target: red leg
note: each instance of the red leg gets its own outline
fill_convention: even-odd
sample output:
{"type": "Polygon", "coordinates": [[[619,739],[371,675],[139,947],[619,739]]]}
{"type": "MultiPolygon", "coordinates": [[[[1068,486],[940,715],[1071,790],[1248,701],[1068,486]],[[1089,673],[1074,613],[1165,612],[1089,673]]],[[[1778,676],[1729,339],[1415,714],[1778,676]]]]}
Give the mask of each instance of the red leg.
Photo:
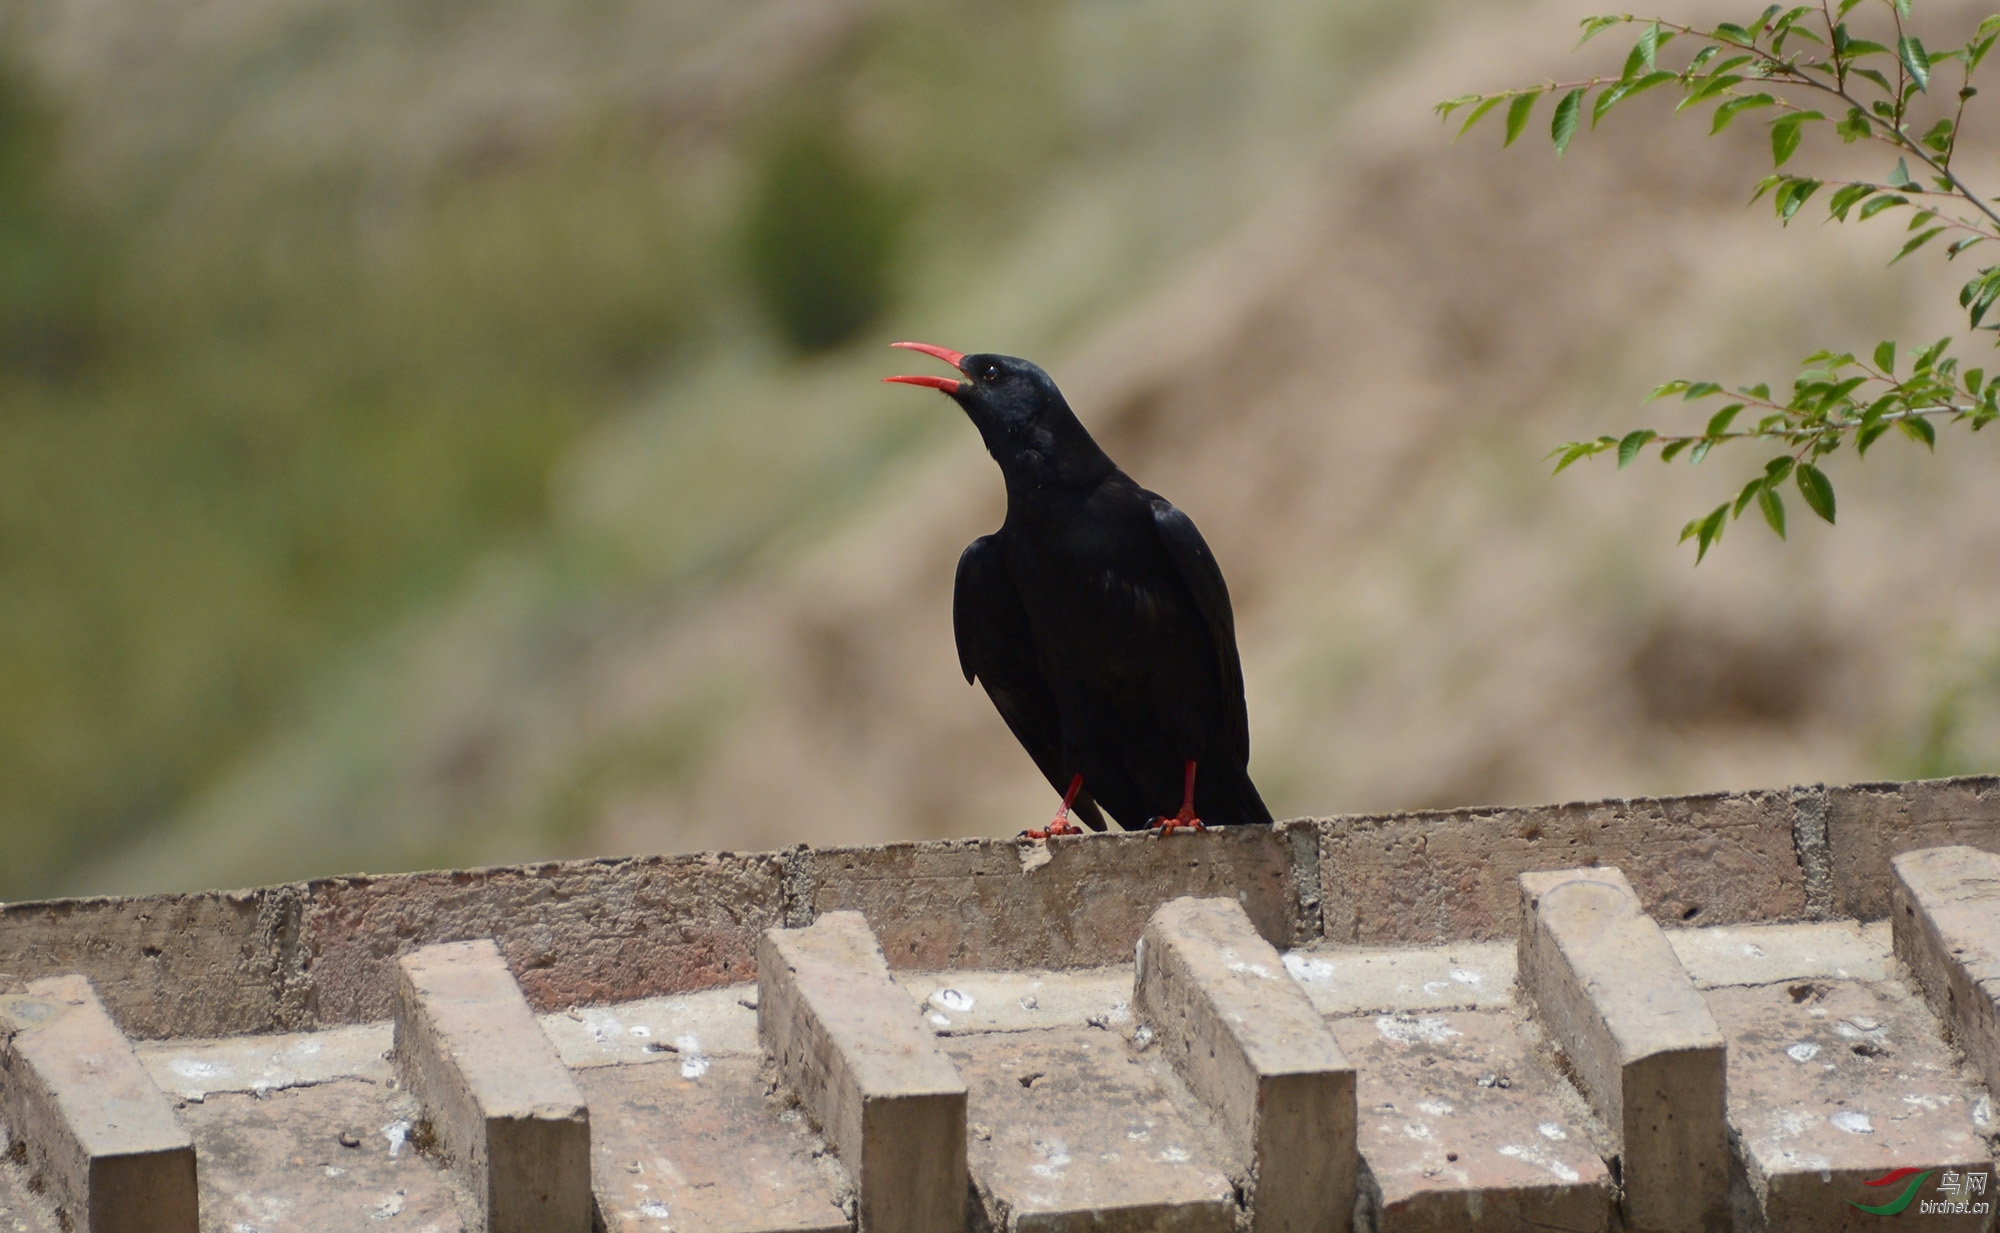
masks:
{"type": "Polygon", "coordinates": [[[1183,803],[1178,814],[1172,818],[1160,818],[1155,820],[1155,824],[1162,834],[1172,834],[1175,830],[1188,829],[1199,832],[1207,829],[1195,814],[1193,803],[1194,789],[1197,763],[1193,760],[1187,760],[1185,768],[1185,782],[1183,803]]]}
{"type": "Polygon", "coordinates": [[[1041,840],[1054,836],[1081,834],[1082,830],[1069,821],[1068,815],[1073,803],[1083,784],[1083,777],[1079,772],[1073,778],[1052,821],[1045,830],[1027,830],[1022,833],[1024,837],[1041,840]]]}

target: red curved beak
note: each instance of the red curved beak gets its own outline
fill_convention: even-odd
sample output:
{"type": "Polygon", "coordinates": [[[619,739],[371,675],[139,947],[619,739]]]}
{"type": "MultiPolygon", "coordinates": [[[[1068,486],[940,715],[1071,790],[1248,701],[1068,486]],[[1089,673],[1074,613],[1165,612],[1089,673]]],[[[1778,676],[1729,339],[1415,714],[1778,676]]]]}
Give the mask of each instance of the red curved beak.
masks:
{"type": "MultiPolygon", "coordinates": [[[[960,381],[950,378],[922,375],[896,375],[883,378],[883,382],[902,383],[936,389],[947,394],[955,394],[961,385],[960,381]]],[[[961,370],[964,354],[942,347],[918,342],[901,341],[890,344],[892,347],[918,351],[935,357],[961,370]]]]}

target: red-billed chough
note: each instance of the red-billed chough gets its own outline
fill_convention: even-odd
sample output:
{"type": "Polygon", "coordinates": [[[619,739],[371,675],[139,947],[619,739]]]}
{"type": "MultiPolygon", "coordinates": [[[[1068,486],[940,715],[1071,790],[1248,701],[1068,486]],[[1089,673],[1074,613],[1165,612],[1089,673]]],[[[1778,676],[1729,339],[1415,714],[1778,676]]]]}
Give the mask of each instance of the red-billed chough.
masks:
{"type": "Polygon", "coordinates": [[[1126,829],[1272,822],[1247,772],[1249,745],[1243,682],[1226,584],[1209,548],[1187,515],[1125,475],[1096,444],[1045,371],[1027,360],[992,354],[966,355],[928,344],[898,342],[951,364],[963,377],[891,376],[884,380],[938,389],[953,398],[973,421],[1004,477],[1008,509],[1001,529],[975,540],[960,557],[955,584],[954,627],[962,670],[982,684],[1005,721],[1064,802],[1049,827],[1030,836],[1079,833],[1066,817],[1072,809],[1093,831],[1105,829],[1099,806],[1126,829]]]}

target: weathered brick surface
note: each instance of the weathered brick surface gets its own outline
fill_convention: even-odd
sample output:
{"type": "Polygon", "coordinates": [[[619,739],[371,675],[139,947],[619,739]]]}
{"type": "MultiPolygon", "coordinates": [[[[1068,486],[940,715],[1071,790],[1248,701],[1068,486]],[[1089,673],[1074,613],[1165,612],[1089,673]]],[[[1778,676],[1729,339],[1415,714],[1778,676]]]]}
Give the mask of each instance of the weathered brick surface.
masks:
{"type": "Polygon", "coordinates": [[[0,1150],[0,1233],[60,1233],[59,1221],[48,1206],[45,1197],[36,1195],[29,1188],[26,1172],[10,1160],[0,1150]]]}
{"type": "Polygon", "coordinates": [[[1237,898],[1265,938],[1283,947],[1304,939],[1301,879],[1293,876],[1297,838],[1280,828],[1220,827],[1201,834],[1118,833],[1048,843],[994,839],[895,844],[876,848],[831,849],[804,853],[808,904],[814,914],[843,909],[861,911],[875,932],[892,967],[930,969],[1090,966],[1128,960],[1153,908],[1181,896],[1237,898]]]}
{"type": "Polygon", "coordinates": [[[48,1193],[65,1228],[92,1233],[195,1233],[197,1222],[196,1159],[191,1139],[84,977],[71,975],[30,982],[24,993],[0,999],[0,1121],[8,1128],[10,1151],[48,1193]]]}
{"type": "Polygon", "coordinates": [[[809,927],[768,930],[759,943],[758,1030],[782,1081],[839,1154],[858,1191],[859,1224],[873,1233],[954,1233],[964,1227],[966,1183],[966,1086],[921,1021],[915,1001],[891,978],[879,947],[858,912],[829,913],[809,927]]]}
{"type": "MultiPolygon", "coordinates": [[[[1896,1227],[1886,1218],[1856,1211],[1850,1204],[1884,1205],[1904,1188],[1874,1189],[1865,1184],[1897,1168],[1991,1172],[1990,1153],[1971,1114],[1980,1094],[1963,1084],[1925,1009],[1894,981],[1873,987],[1856,981],[1807,980],[1770,985],[1713,989],[1705,997],[1728,1039],[1728,1112],[1759,1220],[1770,1233],[1836,1233],[1896,1227]]],[[[1989,1229],[1985,1216],[1958,1217],[1910,1210],[1906,1219],[1926,1229],[1989,1229]]],[[[1923,1198],[1934,1197],[1935,1176],[1922,1189],[1923,1198]]]]}
{"type": "Polygon", "coordinates": [[[302,887],[278,886],[252,891],[118,898],[69,899],[0,905],[0,988],[9,976],[23,980],[74,972],[87,976],[121,1029],[134,1038],[227,1034],[280,1030],[305,1025],[305,990],[296,944],[302,887]]]}
{"type": "Polygon", "coordinates": [[[1523,917],[1519,946],[1518,982],[1543,1028],[1562,1051],[1611,1136],[1622,1163],[1623,1209],[1633,1227],[1660,1233],[1704,1233],[1727,1225],[1728,1160],[1725,1121],[1726,1045],[1712,1016],[1656,923],[1641,911],[1635,890],[1615,867],[1521,874],[1523,917]]]}
{"type": "Polygon", "coordinates": [[[418,1112],[409,1097],[358,1078],[263,1093],[215,1093],[181,1111],[201,1155],[201,1196],[205,1229],[225,1233],[316,1233],[320,1230],[400,1229],[458,1233],[470,1227],[460,1213],[461,1197],[409,1139],[418,1112]]]}
{"type": "Polygon", "coordinates": [[[1890,859],[1900,853],[1919,849],[1961,844],[2000,853],[2000,777],[1980,776],[1946,780],[1864,784],[1826,789],[1826,813],[1835,915],[1870,920],[1884,919],[1890,913],[1890,859]]]}
{"type": "Polygon", "coordinates": [[[1948,1034],[1989,1083],[2000,1087],[2000,855],[1962,846],[1908,852],[1893,859],[1894,886],[1892,932],[1896,955],[1909,967],[1948,1034]]]}
{"type": "Polygon", "coordinates": [[[494,937],[537,1011],[739,983],[754,977],[756,939],[762,930],[781,921],[783,879],[778,855],[703,854],[329,880],[313,883],[303,929],[318,1021],[338,1024],[384,1018],[391,1013],[397,957],[430,943],[494,937]]]}
{"type": "Polygon", "coordinates": [[[398,1076],[421,1103],[443,1157],[471,1191],[488,1233],[589,1233],[592,1207],[589,1114],[581,1092],[539,1025],[491,940],[436,944],[399,959],[394,1049],[398,1076]]]}
{"type": "Polygon", "coordinates": [[[1326,937],[1340,943],[1414,945],[1513,937],[1520,913],[1516,880],[1522,872],[1614,862],[1625,870],[1648,912],[1665,921],[1700,925],[1799,918],[1805,912],[1804,879],[1795,851],[1791,794],[1778,791],[1598,802],[1492,810],[1464,810],[1326,819],[1321,824],[1321,909],[1326,937]]]}
{"type": "Polygon", "coordinates": [[[1333,1030],[1358,1072],[1359,1144],[1368,1170],[1373,1226],[1385,1233],[1515,1233],[1519,1230],[1561,1229],[1574,1233],[1599,1233],[1612,1227],[1617,1192],[1593,1141],[1588,1115],[1566,1100],[1562,1082],[1540,1062],[1513,1009],[1353,1016],[1332,1021],[1333,1030]]]}
{"type": "Polygon", "coordinates": [[[1355,1190],[1355,1073],[1302,988],[1288,975],[1280,954],[1258,934],[1234,898],[1174,900],[1155,911],[1137,949],[1134,1010],[1154,1032],[1158,1048],[1212,1113],[1237,1165],[1252,1177],[1253,1233],[1330,1233],[1348,1228],[1355,1190]]]}
{"type": "Polygon", "coordinates": [[[846,1233],[852,1227],[796,1109],[783,1114],[766,1095],[758,1058],[712,1057],[691,1053],[642,1064],[594,1067],[577,1075],[592,1108],[593,1168],[598,1204],[607,1233],[654,1233],[664,1227],[679,1233],[846,1233]]]}
{"type": "Polygon", "coordinates": [[[1210,1138],[1197,1126],[1198,1110],[1183,1090],[1178,1093],[1167,1063],[1156,1054],[1135,1054],[1122,1036],[1110,1031],[1085,1028],[953,1037],[944,1044],[969,1086],[970,1168],[989,1228],[1012,1233],[1233,1233],[1238,1209],[1229,1178],[1210,1138]]]}

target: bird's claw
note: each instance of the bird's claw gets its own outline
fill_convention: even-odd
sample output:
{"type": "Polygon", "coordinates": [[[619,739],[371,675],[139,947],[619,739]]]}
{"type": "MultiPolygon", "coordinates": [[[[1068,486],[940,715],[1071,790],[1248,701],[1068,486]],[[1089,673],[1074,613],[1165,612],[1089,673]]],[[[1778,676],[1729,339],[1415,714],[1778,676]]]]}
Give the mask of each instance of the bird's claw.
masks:
{"type": "Polygon", "coordinates": [[[1083,833],[1082,828],[1078,827],[1066,819],[1057,819],[1044,829],[1032,829],[1021,832],[1021,836],[1033,840],[1045,840],[1056,836],[1079,835],[1083,833]]]}
{"type": "Polygon", "coordinates": [[[1203,834],[1207,829],[1200,819],[1186,811],[1173,817],[1160,816],[1153,819],[1149,826],[1163,835],[1169,835],[1178,830],[1185,830],[1203,834]]]}

